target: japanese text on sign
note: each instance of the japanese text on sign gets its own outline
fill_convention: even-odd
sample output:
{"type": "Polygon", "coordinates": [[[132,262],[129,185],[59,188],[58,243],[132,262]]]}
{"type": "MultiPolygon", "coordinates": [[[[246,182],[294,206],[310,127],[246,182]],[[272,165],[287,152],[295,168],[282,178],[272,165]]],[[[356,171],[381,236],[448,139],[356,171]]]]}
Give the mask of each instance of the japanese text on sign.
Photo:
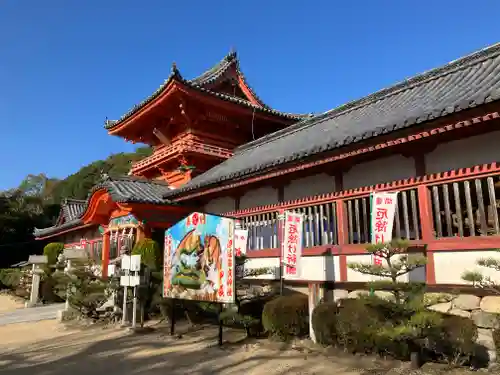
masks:
{"type": "MultiPolygon", "coordinates": [[[[246,255],[247,249],[248,234],[248,230],[244,229],[235,229],[234,234],[234,247],[235,257],[240,257],[246,255]]],[[[235,264],[235,277],[239,278],[243,278],[245,274],[245,267],[244,263],[235,264]]]]}
{"type": "Polygon", "coordinates": [[[164,277],[164,290],[168,290],[171,286],[170,271],[171,263],[172,243],[172,236],[170,235],[166,235],[164,241],[164,273],[167,277],[164,277]]]}
{"type": "Polygon", "coordinates": [[[284,231],[284,235],[282,247],[282,251],[284,270],[284,278],[300,278],[300,265],[302,250],[303,215],[290,212],[285,212],[284,231]]]}
{"type": "Polygon", "coordinates": [[[235,231],[234,240],[235,252],[235,256],[238,257],[246,254],[247,247],[248,231],[249,230],[240,229],[236,229],[235,231]]]}
{"type": "MultiPolygon", "coordinates": [[[[372,193],[371,201],[372,203],[371,212],[371,243],[384,243],[392,241],[392,236],[395,212],[397,205],[397,196],[398,192],[382,192],[378,193],[372,193]]],[[[379,256],[374,256],[373,262],[377,265],[382,265],[382,260],[379,256]]]]}

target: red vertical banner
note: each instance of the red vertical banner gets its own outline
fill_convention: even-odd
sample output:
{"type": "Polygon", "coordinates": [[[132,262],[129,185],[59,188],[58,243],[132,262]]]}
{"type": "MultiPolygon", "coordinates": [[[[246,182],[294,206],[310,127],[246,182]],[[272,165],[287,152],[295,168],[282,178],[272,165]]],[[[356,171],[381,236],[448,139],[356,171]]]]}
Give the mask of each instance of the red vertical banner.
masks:
{"type": "Polygon", "coordinates": [[[282,241],[282,252],[283,274],[283,278],[288,279],[301,279],[301,261],[303,246],[303,215],[293,212],[285,211],[284,226],[284,235],[282,241]]]}

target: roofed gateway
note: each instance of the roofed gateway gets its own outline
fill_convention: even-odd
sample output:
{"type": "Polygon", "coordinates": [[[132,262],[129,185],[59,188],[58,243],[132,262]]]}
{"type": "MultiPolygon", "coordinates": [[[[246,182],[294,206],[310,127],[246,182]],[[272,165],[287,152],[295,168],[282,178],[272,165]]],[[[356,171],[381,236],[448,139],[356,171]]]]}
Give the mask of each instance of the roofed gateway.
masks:
{"type": "Polygon", "coordinates": [[[265,104],[246,81],[235,53],[230,53],[217,64],[196,78],[186,79],[174,64],[170,75],[153,94],[117,120],[104,122],[108,134],[152,146],[154,154],[132,165],[129,177],[107,178],[91,191],[87,202],[66,200],[55,226],[35,231],[38,238],[58,237],[67,242],[84,243],[103,263],[103,272],[123,241],[149,236],[163,244],[163,231],[189,212],[200,211],[237,217],[249,232],[249,258],[258,258],[256,267],[279,267],[278,237],[283,225],[277,212],[294,210],[304,214],[304,256],[309,257],[300,282],[336,282],[337,288],[347,282],[358,282],[347,272],[348,257],[366,255],[365,247],[370,241],[369,195],[371,191],[399,191],[393,236],[411,240],[417,249],[425,248],[428,261],[424,277],[428,284],[459,284],[462,271],[474,261],[478,250],[500,248],[499,190],[500,186],[500,73],[500,43],[317,116],[301,115],[281,112],[265,104]],[[327,249],[333,256],[328,260],[323,256],[327,249]]]}

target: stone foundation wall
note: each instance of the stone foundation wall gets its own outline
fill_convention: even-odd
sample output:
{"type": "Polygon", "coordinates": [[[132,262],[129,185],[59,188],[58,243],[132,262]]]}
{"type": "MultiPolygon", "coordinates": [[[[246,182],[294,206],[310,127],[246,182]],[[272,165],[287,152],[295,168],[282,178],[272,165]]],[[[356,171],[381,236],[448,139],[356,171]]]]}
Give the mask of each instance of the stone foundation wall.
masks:
{"type": "MultiPolygon", "coordinates": [[[[467,294],[462,294],[456,295],[440,293],[426,293],[424,301],[430,310],[471,319],[477,327],[478,331],[477,343],[485,348],[488,352],[490,363],[495,363],[497,360],[497,349],[493,337],[493,333],[494,329],[500,328],[499,324],[500,320],[500,296],[489,296],[483,297],[467,294]]],[[[333,290],[334,300],[349,298],[356,298],[361,295],[370,293],[365,290],[356,290],[350,292],[346,290],[333,290]]],[[[391,299],[393,297],[391,293],[383,291],[377,291],[373,293],[381,298],[391,299]]]]}

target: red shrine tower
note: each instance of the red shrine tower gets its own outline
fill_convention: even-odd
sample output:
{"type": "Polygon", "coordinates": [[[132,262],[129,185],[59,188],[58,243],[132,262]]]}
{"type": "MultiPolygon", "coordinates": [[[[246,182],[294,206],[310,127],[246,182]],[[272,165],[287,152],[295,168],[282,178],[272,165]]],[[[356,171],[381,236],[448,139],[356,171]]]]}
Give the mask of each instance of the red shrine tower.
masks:
{"type": "Polygon", "coordinates": [[[130,142],[149,144],[153,149],[153,154],[132,165],[130,174],[148,179],[164,180],[171,186],[177,188],[203,172],[231,157],[236,147],[286,127],[304,117],[277,111],[264,104],[247,83],[240,69],[235,51],[231,53],[213,67],[196,78],[188,80],[184,78],[174,63],[170,75],[160,87],[148,98],[136,106],[118,120],[106,120],[105,127],[110,135],[119,136],[130,142]]]}

